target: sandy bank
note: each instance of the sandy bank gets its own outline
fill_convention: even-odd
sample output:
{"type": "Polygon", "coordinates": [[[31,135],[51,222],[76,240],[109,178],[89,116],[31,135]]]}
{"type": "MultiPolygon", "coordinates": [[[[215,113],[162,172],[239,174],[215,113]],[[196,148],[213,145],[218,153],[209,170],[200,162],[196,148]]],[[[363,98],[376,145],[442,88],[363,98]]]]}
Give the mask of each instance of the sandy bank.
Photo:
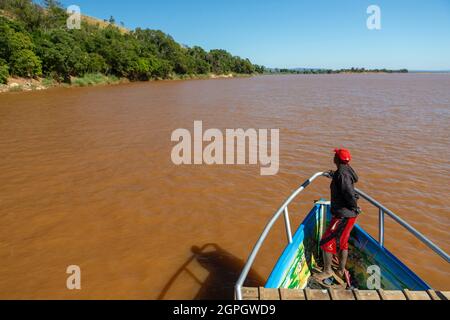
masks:
{"type": "MultiPolygon", "coordinates": [[[[7,84],[0,84],[0,93],[13,92],[17,92],[38,91],[56,87],[84,87],[88,86],[111,85],[130,82],[127,78],[122,78],[110,77],[102,75],[91,75],[83,78],[77,78],[73,77],[70,84],[66,83],[59,83],[55,81],[43,78],[38,78],[34,79],[15,77],[10,77],[7,84]]],[[[230,73],[221,75],[214,74],[198,75],[173,75],[168,79],[161,79],[149,80],[152,81],[156,81],[163,80],[168,81],[191,80],[214,79],[226,79],[240,77],[250,77],[253,75],[243,75],[230,73]]]]}

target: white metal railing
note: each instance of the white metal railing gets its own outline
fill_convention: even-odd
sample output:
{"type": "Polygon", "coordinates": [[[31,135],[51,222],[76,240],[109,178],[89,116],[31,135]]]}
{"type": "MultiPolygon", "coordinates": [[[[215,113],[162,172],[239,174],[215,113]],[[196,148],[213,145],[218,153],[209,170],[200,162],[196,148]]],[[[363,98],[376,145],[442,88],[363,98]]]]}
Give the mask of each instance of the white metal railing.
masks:
{"type": "MultiPolygon", "coordinates": [[[[283,214],[285,222],[285,226],[288,243],[292,243],[292,233],[289,216],[288,207],[291,202],[307,187],[316,179],[321,176],[331,178],[330,174],[326,172],[318,172],[306,181],[288,197],[279,209],[274,214],[265,227],[249,256],[245,265],[235,286],[235,295],[237,300],[242,300],[242,287],[258,253],[269,232],[275,223],[280,217],[283,214]]],[[[386,214],[403,227],[440,256],[448,263],[450,262],[450,258],[448,254],[427,238],[409,224],[383,205],[360,190],[355,188],[355,190],[360,196],[379,209],[379,238],[378,242],[380,246],[384,247],[384,216],[386,214]]]]}

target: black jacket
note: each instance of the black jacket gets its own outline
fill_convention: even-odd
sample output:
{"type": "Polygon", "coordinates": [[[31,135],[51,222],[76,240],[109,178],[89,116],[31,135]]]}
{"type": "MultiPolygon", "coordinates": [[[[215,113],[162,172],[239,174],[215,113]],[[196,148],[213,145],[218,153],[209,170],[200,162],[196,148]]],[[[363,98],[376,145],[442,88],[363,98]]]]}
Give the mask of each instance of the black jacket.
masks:
{"type": "Polygon", "coordinates": [[[330,187],[331,191],[331,213],[335,216],[340,218],[344,217],[349,218],[358,216],[358,208],[357,204],[358,196],[354,189],[354,183],[358,182],[358,176],[351,166],[347,164],[341,164],[336,172],[335,170],[330,187]]]}

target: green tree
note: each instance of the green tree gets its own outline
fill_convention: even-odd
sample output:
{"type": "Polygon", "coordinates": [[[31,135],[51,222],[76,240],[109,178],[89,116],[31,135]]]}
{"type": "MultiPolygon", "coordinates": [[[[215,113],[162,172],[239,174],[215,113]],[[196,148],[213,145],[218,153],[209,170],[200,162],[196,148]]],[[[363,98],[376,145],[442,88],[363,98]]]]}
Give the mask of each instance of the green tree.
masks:
{"type": "Polygon", "coordinates": [[[216,74],[226,74],[232,72],[232,71],[234,64],[233,57],[230,53],[225,50],[216,49],[210,51],[208,56],[208,60],[210,63],[212,72],[216,74]]]}
{"type": "Polygon", "coordinates": [[[165,79],[169,77],[173,70],[170,62],[166,60],[155,57],[152,57],[149,59],[152,76],[154,78],[158,78],[165,79]]]}
{"type": "Polygon", "coordinates": [[[234,65],[232,69],[232,71],[240,74],[251,74],[255,72],[255,66],[247,59],[242,59],[238,57],[235,57],[234,60],[234,65]]]}
{"type": "Polygon", "coordinates": [[[0,17],[0,57],[8,61],[13,53],[17,51],[26,49],[33,50],[34,46],[33,42],[29,34],[18,25],[10,22],[0,17]]]}
{"type": "Polygon", "coordinates": [[[255,65],[255,71],[258,73],[262,74],[266,72],[266,68],[264,66],[260,65],[255,65]]]}
{"type": "Polygon", "coordinates": [[[188,54],[191,58],[193,63],[194,73],[199,74],[208,74],[211,70],[211,66],[208,62],[208,54],[203,48],[196,46],[193,47],[188,49],[188,54]]]}
{"type": "MultiPolygon", "coordinates": [[[[55,29],[46,34],[45,38],[41,38],[38,43],[37,52],[43,63],[43,70],[44,74],[53,76],[56,80],[61,81],[69,82],[71,76],[82,76],[91,70],[89,68],[98,67],[98,63],[103,64],[97,56],[90,55],[75,37],[76,32],[69,32],[65,30],[55,29]],[[96,59],[96,61],[92,62],[92,58],[96,59]]],[[[106,69],[106,66],[102,66],[106,69]]]]}
{"type": "Polygon", "coordinates": [[[34,52],[28,49],[25,49],[14,52],[10,58],[11,72],[14,75],[25,77],[29,77],[30,78],[42,75],[42,67],[41,60],[36,56],[34,52]]]}
{"type": "Polygon", "coordinates": [[[149,80],[151,76],[150,63],[148,59],[146,58],[140,57],[135,60],[131,62],[128,73],[128,77],[132,80],[149,80]]]}
{"type": "Polygon", "coordinates": [[[87,72],[90,73],[98,73],[107,74],[109,71],[109,67],[104,58],[100,55],[96,53],[90,53],[89,56],[89,60],[87,68],[87,72]]]}
{"type": "Polygon", "coordinates": [[[9,75],[9,67],[6,61],[2,59],[0,59],[0,84],[7,84],[8,79],[9,75]]]}

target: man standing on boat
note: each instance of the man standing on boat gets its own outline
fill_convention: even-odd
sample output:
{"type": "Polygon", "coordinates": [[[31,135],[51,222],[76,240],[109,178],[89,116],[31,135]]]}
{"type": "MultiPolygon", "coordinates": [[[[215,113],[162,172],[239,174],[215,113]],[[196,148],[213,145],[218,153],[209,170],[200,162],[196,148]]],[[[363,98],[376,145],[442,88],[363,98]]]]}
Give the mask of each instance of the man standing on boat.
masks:
{"type": "Polygon", "coordinates": [[[344,279],[346,275],[346,266],[348,255],[348,241],[356,220],[359,213],[359,209],[357,204],[358,196],[354,189],[354,184],[359,181],[357,174],[349,164],[351,160],[351,153],[346,149],[336,149],[334,159],[337,169],[335,172],[329,172],[332,177],[331,187],[331,206],[332,220],[321,240],[320,245],[323,251],[323,257],[324,265],[322,273],[313,276],[323,284],[323,281],[334,276],[337,281],[344,279]],[[333,255],[338,254],[339,260],[339,266],[335,274],[332,268],[333,255]]]}

